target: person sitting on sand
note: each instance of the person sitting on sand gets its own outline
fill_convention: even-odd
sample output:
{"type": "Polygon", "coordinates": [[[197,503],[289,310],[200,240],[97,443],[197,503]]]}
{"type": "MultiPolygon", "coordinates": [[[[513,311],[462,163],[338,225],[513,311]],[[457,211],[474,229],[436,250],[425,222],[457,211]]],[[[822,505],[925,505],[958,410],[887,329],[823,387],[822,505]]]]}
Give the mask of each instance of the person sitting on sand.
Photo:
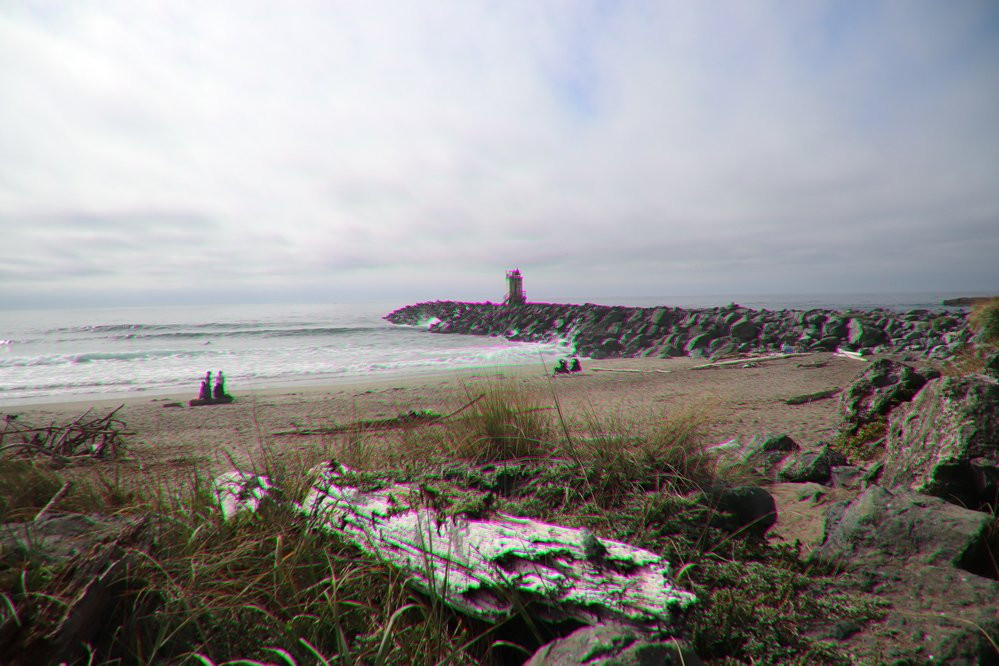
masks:
{"type": "Polygon", "coordinates": [[[222,372],[220,369],[217,374],[217,378],[215,383],[212,397],[216,400],[223,400],[226,396],[224,386],[224,377],[222,372]]]}
{"type": "Polygon", "coordinates": [[[199,400],[207,401],[211,399],[211,395],[209,385],[206,380],[202,380],[199,393],[199,400]]]}
{"type": "Polygon", "coordinates": [[[582,371],[580,359],[576,357],[573,357],[569,368],[570,372],[576,373],[582,371]]]}
{"type": "Polygon", "coordinates": [[[563,358],[558,361],[554,368],[553,372],[553,376],[560,374],[568,374],[569,370],[566,360],[563,358]]]}

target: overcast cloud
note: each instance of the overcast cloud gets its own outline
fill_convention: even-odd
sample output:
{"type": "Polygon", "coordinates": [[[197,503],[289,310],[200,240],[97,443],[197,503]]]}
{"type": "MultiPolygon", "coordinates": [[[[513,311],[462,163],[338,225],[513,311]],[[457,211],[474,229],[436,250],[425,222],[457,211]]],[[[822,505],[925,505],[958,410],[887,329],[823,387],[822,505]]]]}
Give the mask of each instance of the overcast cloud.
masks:
{"type": "Polygon", "coordinates": [[[978,2],[749,2],[419,1],[406,2],[117,0],[66,2],[0,0],[0,306],[270,300],[398,300],[502,297],[502,271],[519,265],[532,299],[750,292],[937,291],[999,292],[999,2],[978,2]]]}

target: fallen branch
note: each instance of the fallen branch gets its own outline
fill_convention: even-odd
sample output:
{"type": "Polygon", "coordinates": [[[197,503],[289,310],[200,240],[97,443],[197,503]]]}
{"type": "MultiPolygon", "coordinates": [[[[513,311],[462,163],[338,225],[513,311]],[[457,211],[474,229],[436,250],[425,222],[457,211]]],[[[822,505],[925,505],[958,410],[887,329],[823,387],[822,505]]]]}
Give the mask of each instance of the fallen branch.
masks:
{"type": "Polygon", "coordinates": [[[69,459],[80,457],[108,458],[116,456],[124,445],[124,438],[135,434],[124,430],[124,422],[114,416],[123,408],[122,404],[103,417],[85,420],[92,410],[89,410],[69,424],[38,427],[20,423],[10,418],[4,419],[4,426],[0,434],[0,452],[14,450],[24,455],[47,455],[54,461],[65,462],[69,459]],[[8,442],[11,438],[18,441],[8,442]]]}

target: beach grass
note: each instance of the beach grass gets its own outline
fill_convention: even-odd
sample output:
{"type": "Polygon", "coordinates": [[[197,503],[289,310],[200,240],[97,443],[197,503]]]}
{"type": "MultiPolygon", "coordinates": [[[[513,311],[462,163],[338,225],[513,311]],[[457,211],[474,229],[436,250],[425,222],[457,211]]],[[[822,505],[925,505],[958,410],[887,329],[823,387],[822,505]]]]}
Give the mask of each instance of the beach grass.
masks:
{"type": "Polygon", "coordinates": [[[307,469],[333,457],[373,482],[405,481],[433,489],[444,507],[483,519],[496,511],[579,527],[662,554],[674,565],[679,584],[696,593],[699,601],[671,630],[690,641],[701,658],[719,663],[849,663],[848,659],[808,630],[841,620],[861,624],[879,616],[880,609],[868,598],[831,590],[837,572],[802,562],[796,549],[716,527],[717,512],[704,500],[706,488],[722,482],[704,448],[703,426],[712,418],[710,409],[683,409],[635,420],[591,409],[575,423],[561,416],[556,395],[529,391],[513,384],[497,384],[469,397],[469,407],[450,418],[384,432],[350,431],[320,438],[295,452],[275,451],[263,435],[251,467],[270,478],[284,501],[264,501],[258,509],[224,521],[207,472],[195,470],[179,484],[174,478],[127,479],[118,462],[52,469],[42,460],[4,458],[0,467],[0,522],[8,525],[0,558],[0,655],[39,655],[62,632],[76,600],[94,579],[87,562],[123,563],[101,592],[105,612],[86,620],[94,625],[85,642],[64,648],[80,663],[477,664],[520,663],[541,644],[568,629],[539,623],[524,607],[502,623],[488,624],[451,611],[441,599],[411,587],[400,570],[364,555],[334,535],[317,532],[288,502],[302,500],[309,486],[307,469]],[[39,515],[91,518],[97,525],[128,526],[110,546],[105,541],[75,555],[58,554],[58,534],[47,532],[39,515]],[[53,507],[52,500],[69,483],[69,489],[53,507]]]}
{"type": "Polygon", "coordinates": [[[993,345],[999,345],[999,297],[974,304],[968,317],[968,326],[977,333],[981,341],[993,345]]]}

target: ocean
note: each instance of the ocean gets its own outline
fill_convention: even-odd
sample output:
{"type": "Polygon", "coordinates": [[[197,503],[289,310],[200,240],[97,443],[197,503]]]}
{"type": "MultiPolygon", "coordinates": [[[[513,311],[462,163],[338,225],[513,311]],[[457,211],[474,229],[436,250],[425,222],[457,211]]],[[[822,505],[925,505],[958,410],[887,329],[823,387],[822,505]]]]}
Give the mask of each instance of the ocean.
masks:
{"type": "MultiPolygon", "coordinates": [[[[425,326],[407,327],[388,324],[381,317],[406,303],[160,307],[59,310],[0,310],[0,406],[126,396],[186,393],[195,398],[205,372],[223,370],[231,393],[256,389],[432,373],[465,368],[495,368],[506,365],[538,363],[542,358],[548,366],[571,350],[563,343],[519,343],[491,337],[428,334],[425,326]]],[[[856,308],[939,309],[941,300],[956,294],[828,294],[816,295],[677,296],[657,298],[588,300],[606,305],[708,307],[734,302],[756,309],[856,308]]]]}

